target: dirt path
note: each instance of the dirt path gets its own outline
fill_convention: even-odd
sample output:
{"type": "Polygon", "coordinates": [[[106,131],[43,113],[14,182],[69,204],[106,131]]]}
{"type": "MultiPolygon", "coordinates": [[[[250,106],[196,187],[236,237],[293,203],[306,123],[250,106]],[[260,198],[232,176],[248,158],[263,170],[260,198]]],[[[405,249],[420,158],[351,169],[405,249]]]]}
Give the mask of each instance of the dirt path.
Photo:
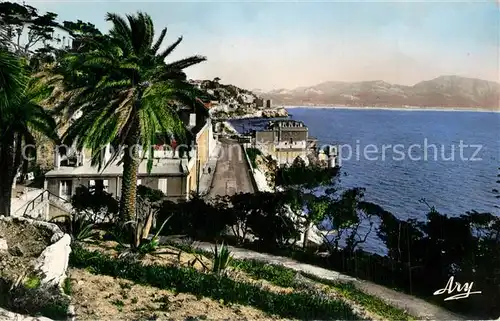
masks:
{"type": "MultiPolygon", "coordinates": [[[[390,304],[406,311],[419,319],[434,320],[468,320],[464,316],[458,315],[426,301],[410,295],[400,292],[366,281],[356,279],[338,272],[303,263],[287,258],[230,246],[233,256],[239,259],[254,259],[267,262],[273,264],[279,264],[297,271],[314,275],[321,278],[326,279],[344,282],[354,282],[359,289],[368,294],[376,296],[390,304]]],[[[210,251],[214,244],[203,242],[197,242],[196,246],[201,249],[210,251]]]]}
{"type": "Polygon", "coordinates": [[[251,181],[248,164],[246,163],[243,152],[240,145],[236,141],[228,139],[220,139],[221,149],[215,170],[211,188],[208,197],[214,197],[218,195],[233,195],[240,192],[247,193],[253,193],[254,191],[251,181]]]}

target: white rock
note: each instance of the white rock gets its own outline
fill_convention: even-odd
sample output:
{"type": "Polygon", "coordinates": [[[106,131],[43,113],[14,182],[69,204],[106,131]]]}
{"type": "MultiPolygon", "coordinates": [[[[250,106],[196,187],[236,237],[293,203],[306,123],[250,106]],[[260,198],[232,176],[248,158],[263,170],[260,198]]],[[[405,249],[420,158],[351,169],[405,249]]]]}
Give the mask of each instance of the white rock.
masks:
{"type": "Polygon", "coordinates": [[[8,311],[1,308],[0,309],[0,321],[13,321],[11,320],[20,321],[52,321],[54,320],[44,317],[35,317],[27,316],[8,311]]]}
{"type": "Polygon", "coordinates": [[[62,283],[65,278],[69,260],[71,237],[67,234],[65,234],[59,241],[49,246],[42,252],[35,265],[35,269],[43,273],[44,277],[42,283],[54,285],[58,285],[62,283]]]}
{"type": "Polygon", "coordinates": [[[8,251],[8,247],[7,242],[4,238],[0,238],[0,252],[3,252],[8,251]]]}

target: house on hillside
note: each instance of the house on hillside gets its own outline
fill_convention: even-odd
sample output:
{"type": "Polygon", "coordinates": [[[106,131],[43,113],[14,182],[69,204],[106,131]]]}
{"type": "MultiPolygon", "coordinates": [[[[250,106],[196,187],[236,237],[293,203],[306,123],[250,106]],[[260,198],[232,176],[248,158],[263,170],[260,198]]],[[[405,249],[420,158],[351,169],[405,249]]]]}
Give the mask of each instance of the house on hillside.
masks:
{"type": "MultiPolygon", "coordinates": [[[[207,108],[184,107],[179,109],[179,115],[187,129],[190,142],[184,145],[179,144],[168,137],[158,136],[156,145],[153,152],[153,166],[151,172],[147,172],[147,159],[140,163],[138,174],[137,185],[143,185],[160,190],[171,200],[176,201],[188,198],[191,193],[198,190],[202,173],[206,170],[210,156],[214,153],[216,145],[211,121],[207,108]]],[[[55,151],[54,169],[45,174],[45,189],[64,199],[69,200],[78,186],[83,185],[89,187],[95,185],[99,180],[104,186],[105,190],[116,197],[120,198],[123,166],[114,161],[101,171],[90,164],[90,150],[70,152],[64,157],[59,151],[55,151]]],[[[103,156],[106,163],[111,157],[111,148],[108,144],[103,156]]]]}
{"type": "Polygon", "coordinates": [[[255,145],[265,153],[274,157],[280,165],[292,164],[298,156],[306,160],[311,148],[315,148],[316,140],[308,135],[308,128],[302,121],[288,120],[280,120],[278,121],[270,122],[265,130],[255,132],[255,145]]]}

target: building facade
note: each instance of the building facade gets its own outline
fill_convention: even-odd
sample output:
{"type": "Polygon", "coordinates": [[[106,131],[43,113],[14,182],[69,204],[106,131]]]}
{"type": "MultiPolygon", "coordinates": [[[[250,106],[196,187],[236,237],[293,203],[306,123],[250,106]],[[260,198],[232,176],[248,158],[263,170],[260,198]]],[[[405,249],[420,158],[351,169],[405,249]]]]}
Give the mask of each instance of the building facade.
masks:
{"type": "MultiPolygon", "coordinates": [[[[160,190],[166,195],[167,199],[175,201],[189,198],[190,194],[197,191],[199,187],[201,176],[206,169],[210,157],[215,150],[217,142],[214,137],[213,127],[210,119],[205,112],[197,112],[188,108],[180,111],[180,116],[191,134],[192,143],[184,145],[166,145],[161,141],[155,147],[153,151],[153,164],[151,172],[147,172],[147,160],[142,161],[139,166],[137,184],[160,190]]],[[[78,152],[71,152],[66,156],[62,156],[59,151],[55,152],[54,169],[45,174],[45,188],[58,197],[68,200],[74,195],[77,187],[82,185],[88,187],[95,185],[97,181],[102,181],[105,190],[117,198],[121,197],[121,190],[123,166],[115,161],[101,170],[90,164],[90,151],[85,150],[78,152]]],[[[103,154],[105,164],[111,156],[111,147],[108,145],[103,154]]]]}
{"type": "Polygon", "coordinates": [[[281,120],[274,122],[270,122],[266,130],[255,132],[255,142],[256,146],[265,153],[274,157],[280,165],[292,164],[294,160],[298,157],[306,159],[309,152],[312,141],[308,134],[308,129],[303,122],[292,120],[281,120]]]}

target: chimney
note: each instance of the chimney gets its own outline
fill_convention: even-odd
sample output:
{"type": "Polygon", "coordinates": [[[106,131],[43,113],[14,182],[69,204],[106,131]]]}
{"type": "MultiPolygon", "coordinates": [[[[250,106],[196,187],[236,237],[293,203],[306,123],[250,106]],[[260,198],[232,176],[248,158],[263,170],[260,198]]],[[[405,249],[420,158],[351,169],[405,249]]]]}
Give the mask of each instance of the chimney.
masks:
{"type": "Polygon", "coordinates": [[[54,150],[54,168],[59,170],[61,161],[61,156],[58,149],[58,146],[56,146],[56,148],[54,150]]]}

